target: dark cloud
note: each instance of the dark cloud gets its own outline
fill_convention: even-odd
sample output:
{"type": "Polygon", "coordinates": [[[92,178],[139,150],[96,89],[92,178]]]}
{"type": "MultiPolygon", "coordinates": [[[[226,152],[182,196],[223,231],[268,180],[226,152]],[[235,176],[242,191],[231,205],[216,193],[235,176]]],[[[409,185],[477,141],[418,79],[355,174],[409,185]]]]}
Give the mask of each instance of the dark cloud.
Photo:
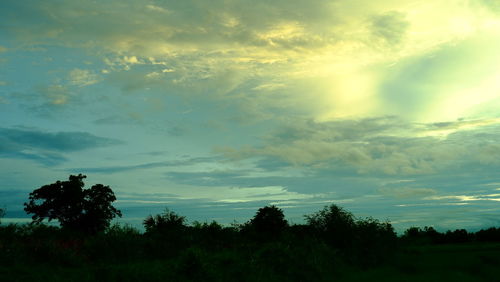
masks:
{"type": "Polygon", "coordinates": [[[15,23],[15,28],[8,25],[8,29],[17,32],[20,38],[43,40],[65,38],[67,45],[80,46],[83,40],[92,46],[99,42],[107,43],[120,48],[119,42],[127,42],[132,38],[137,37],[133,44],[128,44],[130,51],[146,51],[154,49],[153,43],[176,44],[188,47],[201,44],[210,48],[218,47],[222,44],[237,44],[292,49],[322,44],[323,39],[319,36],[296,37],[285,39],[278,36],[272,40],[263,39],[259,34],[283,23],[298,23],[308,29],[306,34],[320,34],[327,23],[331,24],[337,21],[336,12],[331,1],[316,1],[313,5],[299,1],[249,1],[235,0],[229,1],[219,0],[206,3],[198,1],[187,0],[182,2],[176,1],[163,1],[159,3],[147,3],[132,1],[104,1],[96,5],[87,5],[83,3],[69,3],[62,5],[56,1],[47,1],[39,3],[35,1],[6,1],[0,15],[9,22],[15,23]]]}
{"type": "Polygon", "coordinates": [[[84,132],[44,132],[39,130],[26,128],[0,128],[0,156],[10,158],[15,158],[30,159],[48,165],[52,165],[60,163],[66,160],[65,153],[80,151],[95,148],[120,144],[123,142],[113,139],[100,137],[84,132]]]}
{"type": "Polygon", "coordinates": [[[21,147],[48,149],[49,150],[66,152],[77,151],[98,147],[121,144],[118,140],[100,137],[84,132],[58,132],[54,133],[50,132],[43,132],[38,130],[30,129],[0,128],[0,136],[2,136],[2,141],[8,144],[11,143],[21,147]]]}

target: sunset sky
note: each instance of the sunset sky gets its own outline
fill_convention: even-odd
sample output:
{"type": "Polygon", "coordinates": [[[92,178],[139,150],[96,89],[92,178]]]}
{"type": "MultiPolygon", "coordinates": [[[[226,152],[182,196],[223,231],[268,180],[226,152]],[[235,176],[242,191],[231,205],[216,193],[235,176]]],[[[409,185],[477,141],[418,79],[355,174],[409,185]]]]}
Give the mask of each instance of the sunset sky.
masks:
{"type": "Polygon", "coordinates": [[[156,0],[105,0],[101,1],[65,0],[1,0],[0,13],[0,207],[7,208],[6,222],[28,218],[22,209],[30,191],[45,184],[67,179],[70,174],[87,174],[87,187],[99,183],[111,186],[118,199],[116,205],[125,215],[119,221],[140,225],[141,220],[168,207],[192,221],[246,222],[259,208],[272,203],[282,208],[290,222],[302,224],[304,216],[334,202],[357,215],[391,221],[398,231],[411,226],[431,225],[440,230],[459,228],[476,229],[500,225],[500,0],[379,0],[273,0],[156,0]]]}

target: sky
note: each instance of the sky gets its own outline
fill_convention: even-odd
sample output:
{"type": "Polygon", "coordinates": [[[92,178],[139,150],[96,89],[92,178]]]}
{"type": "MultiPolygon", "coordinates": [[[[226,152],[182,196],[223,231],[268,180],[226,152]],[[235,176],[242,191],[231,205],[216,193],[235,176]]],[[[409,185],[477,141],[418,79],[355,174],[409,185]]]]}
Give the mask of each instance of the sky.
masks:
{"type": "Polygon", "coordinates": [[[250,0],[142,0],[86,0],[1,0],[0,5],[0,207],[8,209],[4,222],[28,220],[22,205],[32,190],[79,173],[87,175],[86,187],[99,183],[111,186],[117,197],[115,205],[124,212],[120,222],[139,225],[147,215],[159,213],[167,207],[192,221],[245,222],[253,216],[258,208],[271,204],[282,208],[290,223],[304,223],[304,215],[314,213],[326,205],[337,204],[359,216],[388,220],[400,231],[412,226],[433,226],[439,230],[462,228],[473,230],[500,225],[500,23],[500,0],[382,0],[378,1],[360,0],[250,0]]]}

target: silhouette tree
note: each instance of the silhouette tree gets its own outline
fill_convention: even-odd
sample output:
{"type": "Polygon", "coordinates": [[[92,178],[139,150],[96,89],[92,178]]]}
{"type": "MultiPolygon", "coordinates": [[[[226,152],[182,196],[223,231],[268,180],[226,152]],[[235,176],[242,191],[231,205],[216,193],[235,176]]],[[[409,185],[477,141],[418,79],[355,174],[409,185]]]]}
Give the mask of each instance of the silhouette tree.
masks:
{"type": "Polygon", "coordinates": [[[364,219],[359,219],[356,223],[355,235],[354,237],[355,243],[354,245],[355,251],[349,251],[357,256],[357,260],[364,265],[371,265],[379,263],[393,252],[396,246],[397,236],[392,226],[389,222],[382,222],[373,218],[369,217],[364,219]]]}
{"type": "Polygon", "coordinates": [[[421,237],[423,234],[422,228],[413,226],[405,230],[403,236],[405,238],[413,239],[421,237]]]}
{"type": "Polygon", "coordinates": [[[185,221],[185,217],[181,216],[174,212],[166,208],[162,214],[158,214],[154,216],[150,215],[142,222],[147,232],[162,232],[179,231],[185,227],[184,223],[185,221]]]}
{"type": "Polygon", "coordinates": [[[57,219],[62,227],[89,233],[94,233],[104,231],[109,225],[111,220],[117,216],[121,217],[121,212],[110,204],[117,199],[109,186],[105,186],[101,184],[97,184],[88,189],[83,189],[85,175],[79,174],[78,176],[70,175],[68,181],[58,181],[54,183],[40,187],[29,194],[29,202],[24,203],[24,210],[29,214],[33,214],[32,219],[35,224],[41,223],[46,217],[49,221],[57,219]]]}
{"type": "Polygon", "coordinates": [[[247,224],[257,232],[268,234],[272,234],[276,235],[280,233],[288,226],[288,222],[286,221],[282,210],[275,206],[271,205],[259,209],[253,219],[247,224]]]}
{"type": "Polygon", "coordinates": [[[485,229],[487,230],[482,229],[476,232],[476,236],[477,240],[481,242],[485,242],[489,241],[491,242],[500,241],[500,228],[490,227],[492,228],[485,229]]]}
{"type": "Polygon", "coordinates": [[[450,243],[462,243],[466,242],[471,241],[472,237],[465,229],[457,229],[453,231],[449,230],[444,234],[444,238],[445,242],[450,243]]]}
{"type": "Polygon", "coordinates": [[[321,235],[326,237],[327,241],[337,247],[349,247],[353,241],[356,225],[353,214],[334,204],[329,206],[325,206],[323,210],[317,212],[311,215],[306,215],[306,220],[310,227],[321,235]]]}

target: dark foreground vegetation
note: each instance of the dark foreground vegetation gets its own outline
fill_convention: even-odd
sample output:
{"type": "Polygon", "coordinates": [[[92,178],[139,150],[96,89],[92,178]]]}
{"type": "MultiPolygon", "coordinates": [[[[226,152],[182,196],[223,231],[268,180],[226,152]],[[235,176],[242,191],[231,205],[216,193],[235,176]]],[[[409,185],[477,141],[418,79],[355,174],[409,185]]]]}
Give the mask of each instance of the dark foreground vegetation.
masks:
{"type": "Polygon", "coordinates": [[[145,233],[126,225],[109,225],[111,218],[120,213],[110,205],[115,199],[110,188],[102,185],[94,189],[83,189],[83,176],[79,175],[62,182],[44,186],[30,194],[30,202],[26,203],[26,211],[34,215],[34,224],[21,225],[17,224],[0,225],[0,281],[7,281],[500,281],[500,229],[492,228],[472,233],[462,230],[439,233],[431,227],[409,229],[399,238],[389,223],[370,218],[356,218],[349,212],[333,204],[313,214],[305,216],[306,223],[297,225],[289,225],[281,209],[275,206],[267,206],[259,209],[247,223],[223,226],[214,221],[209,223],[194,222],[189,225],[183,216],[167,209],[164,213],[147,217],[144,221],[145,233]],[[41,220],[52,218],[59,221],[60,227],[43,224],[41,220]],[[71,205],[67,206],[60,196],[73,197],[71,205]]]}

